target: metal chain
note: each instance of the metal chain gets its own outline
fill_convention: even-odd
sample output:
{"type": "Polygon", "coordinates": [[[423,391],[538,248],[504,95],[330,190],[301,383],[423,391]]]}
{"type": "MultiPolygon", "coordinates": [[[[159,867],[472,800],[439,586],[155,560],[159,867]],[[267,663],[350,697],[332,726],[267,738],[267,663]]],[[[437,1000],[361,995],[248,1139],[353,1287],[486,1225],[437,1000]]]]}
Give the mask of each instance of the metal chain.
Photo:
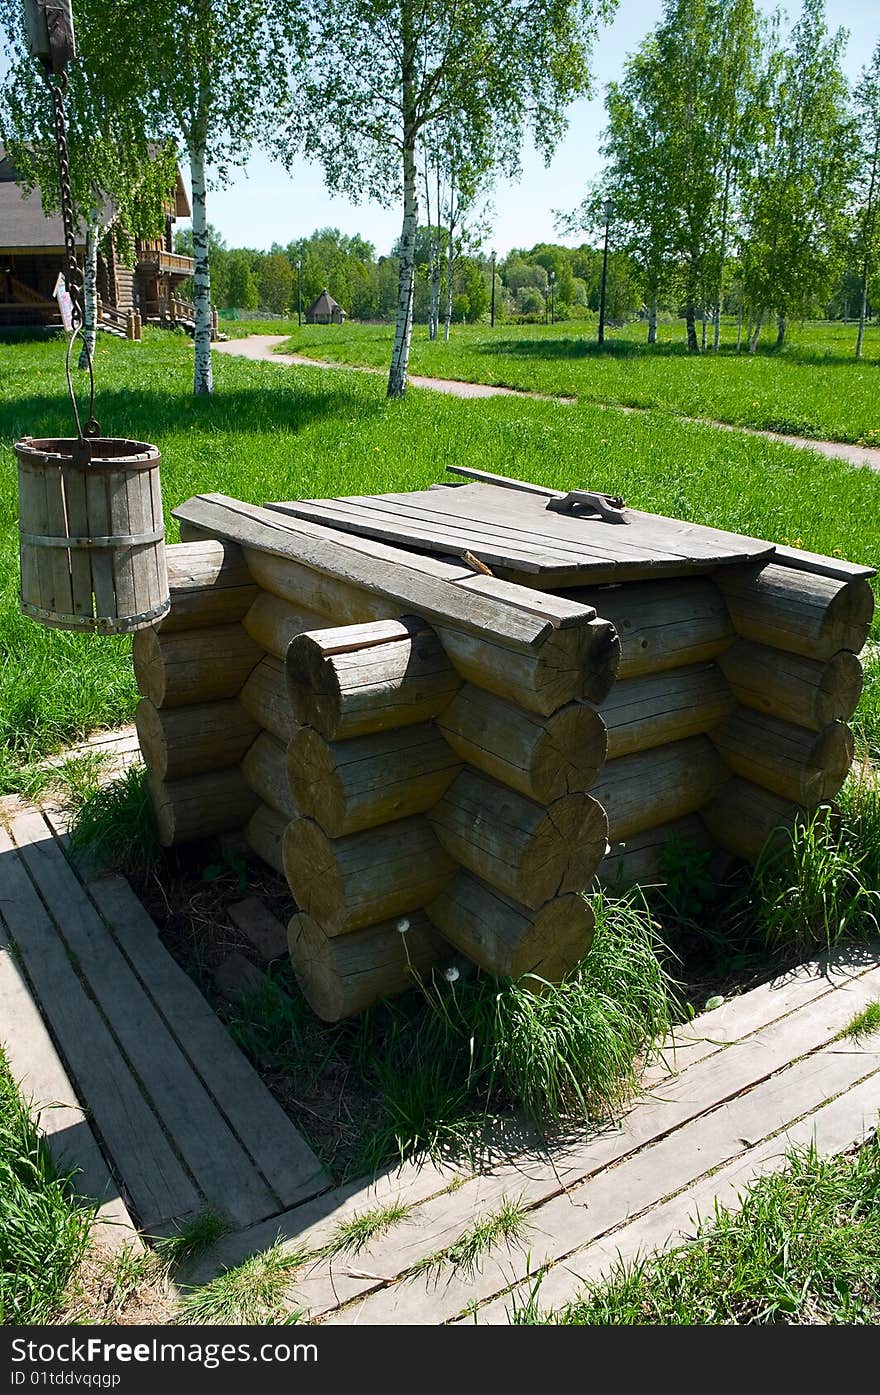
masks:
{"type": "Polygon", "coordinates": [[[67,87],[67,75],[63,72],[48,79],[52,94],[54,126],[58,161],[61,208],[67,264],[67,289],[73,305],[73,327],[75,332],[83,322],[83,291],[77,258],[73,208],[73,198],[71,185],[64,100],[67,87]]]}

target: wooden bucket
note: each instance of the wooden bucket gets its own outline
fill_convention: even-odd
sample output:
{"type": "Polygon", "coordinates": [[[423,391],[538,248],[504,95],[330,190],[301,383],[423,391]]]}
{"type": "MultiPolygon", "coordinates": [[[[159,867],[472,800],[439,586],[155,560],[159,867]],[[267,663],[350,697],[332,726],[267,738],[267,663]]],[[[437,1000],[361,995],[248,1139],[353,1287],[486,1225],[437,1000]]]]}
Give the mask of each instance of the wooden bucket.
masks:
{"type": "Polygon", "coordinates": [[[76,438],[22,439],[14,445],[18,461],[21,588],[20,605],[25,615],[48,627],[114,634],[131,632],[156,623],[170,607],[159,472],[160,454],[156,446],[126,439],[95,438],[88,441],[92,459],[82,459],[76,438]]]}

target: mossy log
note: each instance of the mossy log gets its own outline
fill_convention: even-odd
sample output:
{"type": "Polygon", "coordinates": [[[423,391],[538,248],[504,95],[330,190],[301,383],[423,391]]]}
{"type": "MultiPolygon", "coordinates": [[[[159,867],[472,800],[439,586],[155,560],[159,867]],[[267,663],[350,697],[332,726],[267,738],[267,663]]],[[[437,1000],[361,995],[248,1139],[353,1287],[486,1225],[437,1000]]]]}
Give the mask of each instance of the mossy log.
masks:
{"type": "Polygon", "coordinates": [[[259,802],[245,781],[238,765],[171,781],[162,781],[150,776],[148,783],[156,816],[160,844],[167,847],[239,829],[247,822],[259,802]]]}
{"type": "Polygon", "coordinates": [[[248,750],[241,764],[242,773],[249,786],[259,797],[261,801],[289,820],[295,818],[299,812],[291,793],[288,779],[285,747],[267,731],[262,731],[248,750]]]}
{"type": "Polygon", "coordinates": [[[269,806],[261,803],[250,817],[245,829],[245,839],[248,847],[283,877],[284,873],[282,844],[284,835],[289,819],[269,806]]]}

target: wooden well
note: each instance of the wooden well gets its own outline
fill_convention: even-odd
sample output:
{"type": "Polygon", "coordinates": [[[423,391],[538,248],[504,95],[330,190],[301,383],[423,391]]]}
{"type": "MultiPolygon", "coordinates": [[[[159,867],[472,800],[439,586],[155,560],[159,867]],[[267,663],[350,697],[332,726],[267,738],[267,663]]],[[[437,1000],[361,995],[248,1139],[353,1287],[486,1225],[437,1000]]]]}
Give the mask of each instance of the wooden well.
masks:
{"type": "Polygon", "coordinates": [[[611,883],[661,880],[669,841],[754,861],[767,838],[834,797],[849,770],[853,747],[847,724],[861,693],[859,659],[872,614],[871,569],[628,509],[629,527],[548,511],[542,498],[469,485],[372,498],[296,501],[259,508],[217,495],[198,496],[176,510],[184,542],[168,550],[172,607],[162,624],[135,637],[134,664],[142,697],[137,722],[165,844],[240,828],[252,850],[285,876],[299,910],[290,923],[289,946],[297,978],[316,1012],[334,1021],[397,992],[457,950],[491,973],[559,981],[589,948],[593,921],[583,893],[596,877],[611,883]]]}
{"type": "Polygon", "coordinates": [[[159,471],[160,453],[154,445],[124,439],[92,438],[82,453],[77,439],[54,438],[42,439],[24,438],[14,445],[18,461],[21,589],[21,610],[37,622],[50,627],[110,634],[132,632],[157,623],[170,610],[159,471]]]}

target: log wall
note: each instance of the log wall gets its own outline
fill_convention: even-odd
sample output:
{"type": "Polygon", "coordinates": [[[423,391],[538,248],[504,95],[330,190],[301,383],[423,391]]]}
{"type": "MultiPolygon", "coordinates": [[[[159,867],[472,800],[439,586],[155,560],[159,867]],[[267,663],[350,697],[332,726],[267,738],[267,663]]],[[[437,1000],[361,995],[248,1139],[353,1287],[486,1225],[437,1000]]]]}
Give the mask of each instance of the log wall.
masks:
{"type": "Polygon", "coordinates": [[[337,1021],[405,988],[456,949],[491,973],[559,981],[589,949],[593,919],[583,895],[596,874],[613,885],[661,878],[669,846],[713,848],[754,860],[766,838],[837,793],[853,757],[847,722],[858,701],[862,674],[857,656],[871,620],[871,592],[865,579],[824,559],[785,553],[769,565],[719,568],[715,574],[537,595],[505,581],[503,601],[553,627],[532,644],[514,624],[509,634],[430,622],[342,574],[325,575],[303,561],[189,532],[190,541],[168,550],[172,609],[160,626],[135,636],[134,663],[142,698],[136,719],[164,844],[241,828],[252,851],[285,875],[299,910],[290,923],[290,958],[307,999],[322,1017],[337,1021]]]}

